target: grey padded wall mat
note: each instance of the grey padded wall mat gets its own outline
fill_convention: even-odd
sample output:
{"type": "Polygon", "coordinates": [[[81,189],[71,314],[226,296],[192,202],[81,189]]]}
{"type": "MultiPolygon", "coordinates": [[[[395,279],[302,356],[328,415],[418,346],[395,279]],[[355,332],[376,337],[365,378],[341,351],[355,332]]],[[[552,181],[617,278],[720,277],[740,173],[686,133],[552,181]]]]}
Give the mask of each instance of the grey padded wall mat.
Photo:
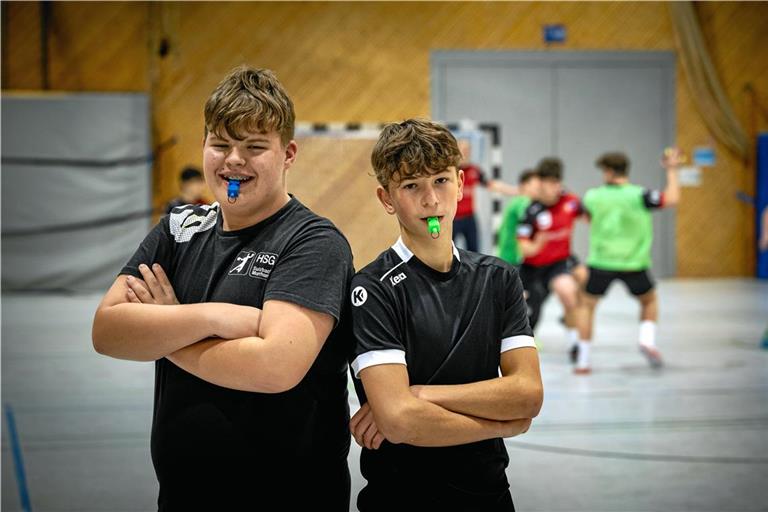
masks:
{"type": "Polygon", "coordinates": [[[106,289],[150,228],[151,190],[151,156],[149,102],[145,94],[76,94],[2,95],[2,290],[58,290],[81,291],[106,289]]]}

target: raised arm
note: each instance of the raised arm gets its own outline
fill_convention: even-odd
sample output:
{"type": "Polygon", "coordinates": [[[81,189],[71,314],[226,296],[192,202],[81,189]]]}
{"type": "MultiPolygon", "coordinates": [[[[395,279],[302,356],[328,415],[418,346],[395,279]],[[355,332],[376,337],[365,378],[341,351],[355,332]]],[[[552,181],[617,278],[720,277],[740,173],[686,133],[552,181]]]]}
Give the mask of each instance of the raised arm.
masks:
{"type": "Polygon", "coordinates": [[[260,309],[217,303],[185,304],[143,303],[130,302],[130,288],[128,280],[133,280],[133,284],[143,284],[141,280],[131,276],[121,275],[115,281],[99,305],[95,314],[92,331],[92,339],[95,350],[99,353],[120,359],[143,361],[153,361],[203,339],[214,336],[233,337],[255,334],[259,328],[260,309]]]}
{"type": "Polygon", "coordinates": [[[454,412],[498,421],[537,417],[542,404],[543,393],[537,349],[530,347],[524,347],[506,351],[501,354],[501,363],[502,377],[460,385],[442,385],[414,386],[410,389],[415,396],[454,412]]]}
{"type": "Polygon", "coordinates": [[[661,164],[666,170],[666,186],[664,190],[664,207],[674,206],[678,204],[680,198],[679,169],[684,160],[684,156],[681,150],[677,148],[668,148],[664,153],[661,164]]]}
{"type": "Polygon", "coordinates": [[[389,442],[396,443],[405,443],[417,446],[450,446],[469,443],[493,438],[514,436],[526,431],[530,425],[530,420],[495,421],[452,412],[440,406],[414,396],[409,389],[409,380],[406,367],[400,364],[382,364],[364,368],[359,375],[362,381],[375,422],[376,427],[389,442]]]}
{"type": "Polygon", "coordinates": [[[499,193],[510,196],[519,195],[519,189],[517,186],[509,184],[500,180],[492,179],[488,181],[487,187],[489,191],[499,193]]]}
{"type": "Polygon", "coordinates": [[[169,361],[204,380],[223,387],[253,392],[272,393],[284,392],[296,386],[304,377],[315,360],[334,325],[334,318],[330,315],[317,312],[289,302],[272,300],[265,302],[260,323],[259,336],[228,340],[210,339],[183,348],[168,356],[169,361]]]}

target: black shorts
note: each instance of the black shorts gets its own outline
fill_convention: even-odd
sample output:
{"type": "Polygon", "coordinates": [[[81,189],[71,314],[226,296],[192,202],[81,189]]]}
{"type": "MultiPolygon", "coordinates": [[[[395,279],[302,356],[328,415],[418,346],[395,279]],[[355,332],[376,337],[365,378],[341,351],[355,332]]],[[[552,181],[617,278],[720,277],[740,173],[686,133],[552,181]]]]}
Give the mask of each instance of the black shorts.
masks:
{"type": "Polygon", "coordinates": [[[631,294],[636,296],[643,295],[652,290],[654,286],[654,282],[648,270],[634,271],[627,272],[621,271],[608,271],[589,267],[589,277],[585,288],[587,293],[591,295],[600,296],[604,295],[606,291],[614,279],[622,280],[628,288],[631,294]]]}
{"type": "Polygon", "coordinates": [[[520,265],[520,276],[524,289],[530,292],[534,289],[543,287],[547,291],[550,283],[555,277],[561,274],[570,274],[574,266],[578,263],[578,259],[570,255],[568,258],[546,265],[540,266],[536,266],[524,264],[520,265]]]}

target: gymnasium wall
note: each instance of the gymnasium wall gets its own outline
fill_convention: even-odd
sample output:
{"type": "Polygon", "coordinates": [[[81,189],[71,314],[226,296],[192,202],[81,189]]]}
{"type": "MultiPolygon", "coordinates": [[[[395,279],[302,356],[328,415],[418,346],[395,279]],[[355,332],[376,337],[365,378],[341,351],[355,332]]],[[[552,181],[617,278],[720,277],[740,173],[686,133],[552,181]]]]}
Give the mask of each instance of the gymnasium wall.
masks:
{"type": "Polygon", "coordinates": [[[361,268],[393,244],[399,235],[397,224],[393,217],[386,215],[375,194],[377,183],[370,166],[370,155],[376,140],[361,138],[342,138],[319,136],[299,136],[297,140],[301,157],[289,172],[288,179],[289,190],[306,205],[319,214],[331,219],[347,237],[351,244],[356,268],[361,268]]]}
{"type": "MultiPolygon", "coordinates": [[[[429,114],[429,56],[432,49],[497,49],[546,50],[540,32],[544,23],[564,23],[568,29],[568,41],[553,50],[671,50],[676,46],[666,4],[660,3],[503,3],[499,2],[465,3],[85,3],[51,2],[48,14],[48,87],[79,91],[147,91],[153,99],[153,128],[156,145],[175,136],[176,142],[156,161],[155,202],[161,204],[175,193],[177,172],[186,163],[199,163],[202,132],[202,104],[218,80],[234,66],[243,62],[274,69],[295,100],[298,120],[312,122],[388,121],[429,114]],[[164,39],[168,44],[165,57],[158,52],[164,39]]],[[[685,189],[678,211],[677,234],[678,276],[752,276],[754,266],[753,207],[736,199],[736,191],[754,192],[754,165],[746,166],[711,138],[689,94],[684,73],[678,65],[677,90],[677,143],[685,148],[712,143],[717,151],[717,166],[704,170],[702,187],[685,189]]],[[[754,116],[744,88],[748,83],[768,104],[768,33],[765,29],[767,3],[709,2],[695,5],[712,58],[739,118],[749,130],[768,129],[767,119],[754,116]]],[[[3,3],[2,88],[7,89],[38,89],[42,87],[40,27],[40,3],[3,3]]],[[[327,185],[326,174],[307,174],[301,184],[311,191],[327,185]]],[[[334,218],[342,216],[345,201],[334,201],[325,213],[334,218]]],[[[370,193],[370,183],[359,185],[365,193],[370,193]]],[[[347,188],[339,197],[358,193],[347,188]]]]}

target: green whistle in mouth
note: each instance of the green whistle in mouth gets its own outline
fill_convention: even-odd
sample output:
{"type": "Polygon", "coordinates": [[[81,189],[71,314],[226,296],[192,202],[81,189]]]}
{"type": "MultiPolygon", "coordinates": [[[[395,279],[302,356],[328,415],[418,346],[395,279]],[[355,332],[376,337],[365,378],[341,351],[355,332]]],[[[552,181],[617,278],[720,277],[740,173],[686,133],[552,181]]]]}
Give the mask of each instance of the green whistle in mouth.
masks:
{"type": "Polygon", "coordinates": [[[439,237],[440,229],[440,225],[439,221],[437,217],[429,217],[427,220],[428,230],[432,238],[435,239],[439,237]]]}

